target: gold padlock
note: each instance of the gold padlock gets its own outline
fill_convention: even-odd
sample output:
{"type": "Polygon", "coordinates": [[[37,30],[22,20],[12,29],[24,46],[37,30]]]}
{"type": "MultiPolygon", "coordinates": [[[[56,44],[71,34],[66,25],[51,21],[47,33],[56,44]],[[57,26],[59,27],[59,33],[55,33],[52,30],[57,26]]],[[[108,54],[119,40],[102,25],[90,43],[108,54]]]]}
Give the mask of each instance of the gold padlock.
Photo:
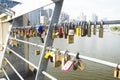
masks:
{"type": "Polygon", "coordinates": [[[68,31],[68,27],[66,23],[66,25],[64,24],[63,30],[64,34],[64,38],[67,39],[68,31]]]}
{"type": "Polygon", "coordinates": [[[104,30],[102,26],[99,28],[99,38],[103,38],[103,34],[104,30]]]}
{"type": "Polygon", "coordinates": [[[62,57],[61,55],[55,54],[53,56],[53,63],[54,61],[53,66],[55,67],[59,67],[61,65],[62,57]]]}
{"type": "Polygon", "coordinates": [[[25,31],[24,37],[26,38],[30,38],[29,33],[29,32],[26,28],[25,31]]]}
{"type": "Polygon", "coordinates": [[[88,33],[87,31],[88,37],[91,37],[91,26],[88,26],[88,31],[87,29],[88,33]]]}
{"type": "Polygon", "coordinates": [[[32,37],[33,37],[33,29],[30,29],[29,36],[32,37]]]}
{"type": "Polygon", "coordinates": [[[34,36],[32,37],[36,37],[37,36],[37,32],[34,27],[32,35],[34,36]]]}
{"type": "Polygon", "coordinates": [[[15,36],[14,33],[14,31],[12,29],[10,34],[12,35],[10,36],[15,36]]]}
{"type": "Polygon", "coordinates": [[[18,29],[18,36],[21,36],[21,29],[18,29]]]}
{"type": "Polygon", "coordinates": [[[70,44],[74,43],[74,35],[68,35],[67,38],[67,43],[70,44]]]}
{"type": "Polygon", "coordinates": [[[35,55],[39,55],[40,54],[40,50],[35,50],[35,55]]]}
{"type": "Polygon", "coordinates": [[[57,37],[57,36],[55,32],[55,30],[53,30],[52,33],[52,39],[58,38],[57,37]]]}
{"type": "Polygon", "coordinates": [[[6,60],[3,60],[2,64],[6,66],[8,64],[6,60]]]}
{"type": "Polygon", "coordinates": [[[19,42],[15,40],[11,40],[13,39],[9,40],[9,45],[17,47],[19,46],[19,42]]]}
{"type": "Polygon", "coordinates": [[[78,69],[81,71],[83,71],[85,67],[85,63],[81,60],[79,60],[78,63],[78,69]]]}
{"type": "Polygon", "coordinates": [[[1,67],[0,69],[0,73],[3,73],[3,71],[1,67]]]}
{"type": "Polygon", "coordinates": [[[7,49],[6,52],[8,54],[13,53],[11,51],[7,49]]]}
{"type": "Polygon", "coordinates": [[[96,25],[94,25],[93,31],[93,35],[96,35],[96,25]]]}
{"type": "Polygon", "coordinates": [[[21,37],[24,37],[25,33],[25,28],[23,29],[21,29],[20,34],[21,37]]]}
{"type": "Polygon", "coordinates": [[[118,67],[118,66],[114,68],[114,77],[117,78],[119,77],[120,79],[120,72],[119,74],[120,71],[118,67]]]}

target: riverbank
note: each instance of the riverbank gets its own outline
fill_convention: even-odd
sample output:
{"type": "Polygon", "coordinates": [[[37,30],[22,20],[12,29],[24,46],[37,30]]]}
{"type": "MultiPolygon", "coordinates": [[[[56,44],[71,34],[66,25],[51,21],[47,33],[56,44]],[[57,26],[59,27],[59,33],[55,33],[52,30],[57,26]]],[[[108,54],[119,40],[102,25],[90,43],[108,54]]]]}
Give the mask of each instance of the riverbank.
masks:
{"type": "Polygon", "coordinates": [[[109,31],[114,34],[120,35],[120,31],[109,31]]]}

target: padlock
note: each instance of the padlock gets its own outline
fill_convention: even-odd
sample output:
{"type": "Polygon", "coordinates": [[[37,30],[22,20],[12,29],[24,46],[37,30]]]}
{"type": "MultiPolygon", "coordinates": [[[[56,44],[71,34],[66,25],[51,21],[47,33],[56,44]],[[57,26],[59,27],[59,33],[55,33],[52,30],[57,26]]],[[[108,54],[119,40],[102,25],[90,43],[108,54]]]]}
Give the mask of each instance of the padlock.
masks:
{"type": "Polygon", "coordinates": [[[68,32],[68,28],[67,24],[64,24],[63,30],[64,34],[64,38],[67,39],[68,32]]]}
{"type": "Polygon", "coordinates": [[[0,70],[0,74],[4,72],[3,71],[1,67],[0,70]]]}
{"type": "Polygon", "coordinates": [[[11,30],[11,34],[10,32],[11,36],[16,36],[14,34],[14,30],[11,30]]]}
{"type": "Polygon", "coordinates": [[[59,31],[59,38],[63,38],[63,28],[61,26],[58,31],[59,31]]]}
{"type": "Polygon", "coordinates": [[[48,59],[50,55],[50,51],[48,49],[47,51],[46,49],[44,58],[47,59],[48,59]]]}
{"type": "Polygon", "coordinates": [[[11,40],[13,39],[9,40],[9,45],[11,45],[13,47],[18,47],[19,46],[19,42],[15,40],[11,40]]]}
{"type": "Polygon", "coordinates": [[[117,78],[118,78],[119,73],[119,69],[118,66],[114,68],[114,77],[117,78]]]}
{"type": "Polygon", "coordinates": [[[35,28],[33,28],[32,35],[34,37],[38,36],[37,35],[37,32],[35,28]]]}
{"type": "Polygon", "coordinates": [[[40,50],[35,50],[35,55],[39,55],[40,54],[40,50]]]}
{"type": "Polygon", "coordinates": [[[77,65],[78,63],[78,69],[81,71],[83,71],[85,67],[85,63],[81,60],[78,60],[77,65]]]}
{"type": "Polygon", "coordinates": [[[93,35],[96,35],[96,25],[94,25],[93,30],[93,35]]]}
{"type": "Polygon", "coordinates": [[[30,29],[25,29],[25,33],[24,37],[26,38],[30,38],[29,33],[30,35],[30,29]]]}
{"type": "Polygon", "coordinates": [[[70,55],[68,55],[68,51],[65,51],[65,52],[62,58],[61,68],[63,68],[66,62],[71,59],[70,55]]]}
{"type": "Polygon", "coordinates": [[[86,29],[85,24],[81,26],[81,37],[87,36],[86,35],[86,29]]]}
{"type": "Polygon", "coordinates": [[[6,66],[8,64],[6,60],[4,60],[3,59],[2,64],[6,66]]]}
{"type": "Polygon", "coordinates": [[[87,33],[88,37],[91,37],[91,26],[88,26],[87,32],[88,31],[87,33]]]}
{"type": "Polygon", "coordinates": [[[67,43],[70,44],[74,43],[74,35],[68,35],[67,38],[67,43]]]}
{"type": "Polygon", "coordinates": [[[20,30],[20,36],[23,37],[25,36],[25,29],[26,28],[20,30]]]}
{"type": "Polygon", "coordinates": [[[6,52],[7,54],[11,54],[12,52],[11,51],[7,49],[6,52]]]}
{"type": "Polygon", "coordinates": [[[78,27],[76,29],[76,36],[80,36],[81,34],[81,29],[82,28],[78,27]]]}
{"type": "Polygon", "coordinates": [[[120,69],[118,68],[118,64],[116,68],[115,66],[114,73],[114,77],[120,79],[120,69]]]}
{"type": "Polygon", "coordinates": [[[51,50],[47,50],[45,55],[44,58],[46,59],[50,59],[51,62],[53,62],[53,56],[54,52],[51,50]]]}
{"type": "Polygon", "coordinates": [[[18,33],[18,28],[15,28],[14,31],[14,35],[17,35],[18,33]]]}
{"type": "Polygon", "coordinates": [[[29,34],[30,37],[33,37],[33,29],[31,27],[29,34]]]}
{"type": "Polygon", "coordinates": [[[18,29],[18,36],[21,36],[21,29],[18,29]]]}
{"type": "Polygon", "coordinates": [[[68,35],[74,35],[74,30],[73,29],[69,29],[69,31],[68,35]]]}
{"type": "Polygon", "coordinates": [[[55,67],[59,67],[61,65],[62,57],[62,56],[57,54],[53,54],[53,63],[54,61],[53,66],[55,67]]]}
{"type": "Polygon", "coordinates": [[[75,62],[73,65],[73,70],[77,70],[78,66],[77,62],[76,64],[75,62]]]}
{"type": "Polygon", "coordinates": [[[62,69],[64,72],[68,72],[73,65],[74,64],[74,60],[70,60],[66,62],[62,69]]]}
{"type": "Polygon", "coordinates": [[[16,48],[17,47],[19,46],[19,42],[15,40],[13,40],[13,44],[16,48]]]}
{"type": "Polygon", "coordinates": [[[104,30],[102,26],[99,28],[99,38],[103,38],[103,34],[104,30]]]}
{"type": "Polygon", "coordinates": [[[52,35],[52,39],[58,38],[57,37],[57,36],[54,29],[53,28],[52,35]]]}

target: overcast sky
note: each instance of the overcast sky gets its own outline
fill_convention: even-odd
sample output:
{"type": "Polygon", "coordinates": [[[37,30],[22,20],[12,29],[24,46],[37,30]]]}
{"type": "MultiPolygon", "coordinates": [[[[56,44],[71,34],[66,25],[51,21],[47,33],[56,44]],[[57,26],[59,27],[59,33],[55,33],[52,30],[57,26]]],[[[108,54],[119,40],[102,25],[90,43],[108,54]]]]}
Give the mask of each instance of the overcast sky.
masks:
{"type": "MultiPolygon", "coordinates": [[[[104,18],[107,18],[109,20],[116,20],[120,19],[120,0],[64,0],[64,2],[62,10],[63,11],[69,14],[70,16],[70,18],[75,18],[75,19],[79,16],[80,16],[81,13],[83,13],[87,16],[87,20],[90,20],[91,19],[91,15],[94,14],[98,15],[99,19],[100,20],[104,18]]],[[[26,6],[30,5],[28,6],[33,7],[37,5],[42,5],[43,3],[41,2],[47,3],[51,1],[49,0],[17,0],[15,1],[19,1],[26,4],[26,6]],[[34,6],[29,6],[32,5],[34,6]]]]}

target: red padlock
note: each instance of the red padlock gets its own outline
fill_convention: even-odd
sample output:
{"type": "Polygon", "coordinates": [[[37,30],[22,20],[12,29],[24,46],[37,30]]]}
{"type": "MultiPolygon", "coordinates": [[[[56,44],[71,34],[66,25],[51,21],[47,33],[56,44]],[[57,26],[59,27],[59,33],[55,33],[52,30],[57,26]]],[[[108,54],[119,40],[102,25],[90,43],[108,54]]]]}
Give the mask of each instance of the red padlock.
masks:
{"type": "Polygon", "coordinates": [[[69,60],[69,62],[68,60],[62,69],[64,72],[68,72],[73,65],[74,64],[74,60],[69,60]]]}
{"type": "Polygon", "coordinates": [[[59,38],[63,38],[63,28],[61,26],[59,29],[59,38]]]}

